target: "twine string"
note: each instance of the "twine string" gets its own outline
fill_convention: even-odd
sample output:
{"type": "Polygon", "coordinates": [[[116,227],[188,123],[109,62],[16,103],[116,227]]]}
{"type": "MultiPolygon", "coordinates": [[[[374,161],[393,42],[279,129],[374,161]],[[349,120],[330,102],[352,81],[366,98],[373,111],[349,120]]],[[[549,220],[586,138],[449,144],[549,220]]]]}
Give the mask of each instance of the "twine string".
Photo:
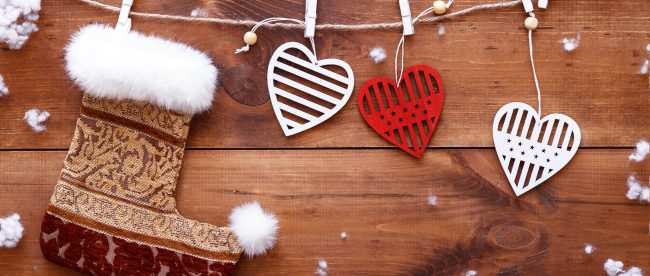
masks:
{"type": "Polygon", "coordinates": [[[397,80],[397,86],[399,86],[401,82],[402,76],[404,69],[404,50],[405,36],[403,33],[399,42],[396,50],[394,66],[395,80],[397,80]],[[398,75],[398,57],[401,56],[401,62],[400,71],[398,75]],[[401,50],[401,55],[400,52],[400,48],[401,50]]]}
{"type": "MultiPolygon", "coordinates": [[[[192,22],[213,23],[232,26],[238,26],[253,27],[260,22],[253,20],[239,20],[223,18],[197,17],[150,13],[131,11],[129,15],[135,17],[192,22]]],[[[464,15],[481,10],[496,9],[513,7],[521,4],[522,0],[515,0],[504,2],[480,4],[461,10],[440,16],[421,19],[418,20],[419,23],[431,23],[464,15]]],[[[319,30],[332,30],[347,31],[370,30],[395,29],[402,27],[402,22],[378,23],[356,24],[321,24],[315,27],[319,30]]],[[[120,12],[120,7],[106,4],[93,0],[78,0],[94,7],[118,13],[120,12]]],[[[304,28],[304,24],[296,23],[276,23],[272,24],[264,24],[263,27],[275,28],[298,29],[304,28]]]]}
{"type": "MultiPolygon", "coordinates": [[[[261,27],[267,25],[274,24],[278,22],[293,22],[298,25],[306,27],[306,24],[302,21],[295,19],[279,17],[274,17],[272,18],[268,18],[258,22],[251,28],[251,32],[254,33],[261,27]]],[[[235,50],[235,55],[243,52],[248,52],[250,49],[250,45],[247,44],[241,48],[235,50]]],[[[314,56],[317,57],[315,42],[313,37],[309,37],[311,44],[314,56]]]]}
{"type": "MultiPolygon", "coordinates": [[[[261,27],[293,29],[305,29],[305,23],[299,20],[286,18],[270,18],[259,22],[254,20],[239,20],[223,18],[197,17],[139,12],[131,11],[130,16],[136,17],[191,22],[210,23],[214,23],[231,26],[239,26],[252,27],[254,31],[261,27]]],[[[522,0],[512,0],[512,1],[493,3],[480,4],[439,16],[426,18],[421,18],[432,11],[432,7],[428,8],[412,20],[413,24],[419,23],[428,24],[469,14],[477,11],[495,9],[514,7],[522,3],[522,0]]],[[[322,30],[349,31],[394,29],[403,27],[401,20],[400,22],[355,24],[318,24],[315,29],[322,30]]],[[[403,71],[404,45],[405,37],[403,34],[396,51],[395,68],[396,78],[400,84],[403,71]],[[401,53],[402,59],[400,76],[397,76],[397,53],[401,53]]],[[[534,63],[532,36],[532,31],[529,31],[528,38],[531,64],[538,97],[538,113],[541,117],[541,93],[534,63]]],[[[121,7],[106,4],[93,0],[78,0],[94,7],[118,13],[120,12],[121,7]]],[[[316,48],[313,38],[311,40],[312,48],[316,56],[316,48]]],[[[249,46],[247,45],[235,52],[247,51],[249,46]]],[[[448,8],[454,0],[449,0],[447,4],[448,8]]]]}
{"type": "MultiPolygon", "coordinates": [[[[397,86],[399,86],[401,82],[404,69],[405,49],[405,34],[403,33],[398,43],[395,56],[394,66],[395,80],[397,80],[397,86]],[[399,75],[398,72],[398,60],[401,56],[401,65],[399,68],[399,75]]],[[[426,9],[417,16],[410,21],[413,25],[420,21],[420,19],[424,16],[431,14],[434,11],[433,6],[426,9]]],[[[446,4],[446,8],[450,8],[454,0],[449,0],[446,4]]],[[[438,18],[440,17],[435,17],[438,18]]]]}

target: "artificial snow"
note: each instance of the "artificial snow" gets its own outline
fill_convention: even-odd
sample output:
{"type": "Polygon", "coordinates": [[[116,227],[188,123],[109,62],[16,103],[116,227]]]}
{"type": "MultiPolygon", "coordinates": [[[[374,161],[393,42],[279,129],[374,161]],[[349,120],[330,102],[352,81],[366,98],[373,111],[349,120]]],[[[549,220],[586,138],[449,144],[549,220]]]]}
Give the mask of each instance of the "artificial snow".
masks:
{"type": "Polygon", "coordinates": [[[604,264],[604,269],[608,276],[616,276],[618,273],[623,272],[624,263],[621,261],[614,260],[612,259],[608,259],[604,264]]]}
{"type": "Polygon", "coordinates": [[[608,276],[643,276],[643,272],[640,268],[636,267],[631,267],[626,271],[624,268],[624,263],[621,261],[609,259],[604,263],[604,269],[608,276]]]}
{"type": "Polygon", "coordinates": [[[428,196],[427,200],[427,204],[433,206],[437,206],[438,202],[438,200],[437,196],[431,195],[429,196],[428,196]]]}
{"type": "Polygon", "coordinates": [[[627,182],[628,187],[628,191],[626,195],[629,200],[639,200],[643,202],[650,202],[650,187],[644,186],[633,176],[629,176],[627,182]]]}
{"type": "MultiPolygon", "coordinates": [[[[642,64],[641,68],[640,68],[638,73],[643,75],[648,74],[650,65],[650,61],[647,57],[642,64]]],[[[646,51],[649,56],[650,56],[650,44],[646,45],[646,51]]]]}
{"type": "Polygon", "coordinates": [[[34,108],[25,112],[25,114],[24,119],[34,132],[39,133],[44,131],[48,128],[43,123],[50,117],[50,113],[46,111],[42,111],[36,108],[34,108]]]}
{"type": "Polygon", "coordinates": [[[643,140],[641,140],[636,144],[636,148],[634,153],[633,153],[629,156],[629,160],[635,161],[636,162],[640,162],[646,159],[646,158],[650,152],[650,145],[647,141],[643,140]]]}
{"type": "Polygon", "coordinates": [[[5,96],[9,94],[9,90],[7,86],[5,85],[4,80],[1,74],[0,76],[0,97],[5,96]]]}
{"type": "Polygon", "coordinates": [[[20,216],[16,213],[15,213],[5,218],[0,218],[0,247],[12,248],[16,247],[23,235],[24,229],[20,222],[20,216]]]}
{"type": "Polygon", "coordinates": [[[347,239],[347,232],[341,232],[340,235],[341,239],[347,239]]]}
{"type": "Polygon", "coordinates": [[[580,35],[578,34],[579,35],[575,38],[563,38],[562,42],[564,50],[567,52],[571,52],[578,48],[580,43],[580,35]]]}
{"type": "Polygon", "coordinates": [[[319,261],[318,267],[316,271],[316,275],[321,276],[326,276],[328,275],[327,268],[328,270],[328,265],[326,260],[322,259],[319,261]]]}
{"type": "Polygon", "coordinates": [[[446,29],[444,25],[445,24],[440,23],[438,27],[438,35],[441,36],[445,34],[446,33],[446,29]]]}
{"type": "Polygon", "coordinates": [[[41,0],[0,0],[0,43],[6,43],[9,49],[20,49],[28,39],[30,35],[38,30],[36,23],[39,17],[39,12],[41,8],[41,0]]]}
{"type": "Polygon", "coordinates": [[[374,47],[376,48],[372,48],[369,53],[369,57],[375,62],[373,63],[379,63],[384,62],[387,56],[386,51],[384,48],[378,47],[374,47]]]}
{"type": "Polygon", "coordinates": [[[196,8],[192,10],[190,14],[193,17],[207,17],[209,16],[209,12],[206,10],[202,8],[196,8]]]}
{"type": "Polygon", "coordinates": [[[595,251],[595,247],[592,245],[587,243],[584,248],[584,252],[586,255],[590,255],[594,253],[595,251]]]}
{"type": "Polygon", "coordinates": [[[464,275],[467,276],[476,276],[479,274],[475,271],[473,270],[470,270],[466,271],[464,275]]]}
{"type": "Polygon", "coordinates": [[[646,58],[643,63],[640,69],[639,70],[639,74],[646,75],[644,74],[648,74],[649,69],[650,65],[650,60],[646,58]]]}
{"type": "Polygon", "coordinates": [[[643,273],[641,269],[637,267],[631,267],[631,268],[624,272],[618,275],[619,276],[643,276],[643,273]]]}

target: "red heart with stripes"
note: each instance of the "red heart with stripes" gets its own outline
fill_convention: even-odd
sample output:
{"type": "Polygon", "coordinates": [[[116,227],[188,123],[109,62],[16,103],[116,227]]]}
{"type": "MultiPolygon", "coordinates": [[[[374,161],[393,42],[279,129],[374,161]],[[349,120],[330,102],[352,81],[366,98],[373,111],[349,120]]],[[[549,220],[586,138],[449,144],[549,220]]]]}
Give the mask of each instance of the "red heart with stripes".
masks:
{"type": "Polygon", "coordinates": [[[403,150],[418,158],[421,157],[433,135],[441,114],[444,96],[444,90],[441,78],[437,71],[427,65],[418,65],[406,69],[402,76],[402,81],[399,86],[394,81],[384,77],[373,78],[363,85],[358,96],[358,106],[363,118],[378,134],[403,150]]]}

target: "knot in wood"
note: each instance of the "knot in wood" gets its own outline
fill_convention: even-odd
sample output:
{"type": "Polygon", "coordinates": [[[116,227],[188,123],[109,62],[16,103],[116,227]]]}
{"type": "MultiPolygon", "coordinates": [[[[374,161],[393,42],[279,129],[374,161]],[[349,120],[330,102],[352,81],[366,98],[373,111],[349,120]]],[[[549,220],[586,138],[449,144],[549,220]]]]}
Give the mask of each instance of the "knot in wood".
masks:
{"type": "Polygon", "coordinates": [[[223,84],[226,91],[230,96],[238,102],[245,105],[252,106],[261,105],[269,101],[269,97],[267,91],[266,79],[264,75],[259,72],[255,71],[253,67],[246,65],[241,65],[228,68],[224,70],[223,84]]]}
{"type": "Polygon", "coordinates": [[[530,230],[520,226],[509,225],[505,225],[495,230],[492,235],[494,243],[501,247],[508,249],[517,249],[522,248],[527,246],[536,240],[536,235],[530,231],[530,230]]]}

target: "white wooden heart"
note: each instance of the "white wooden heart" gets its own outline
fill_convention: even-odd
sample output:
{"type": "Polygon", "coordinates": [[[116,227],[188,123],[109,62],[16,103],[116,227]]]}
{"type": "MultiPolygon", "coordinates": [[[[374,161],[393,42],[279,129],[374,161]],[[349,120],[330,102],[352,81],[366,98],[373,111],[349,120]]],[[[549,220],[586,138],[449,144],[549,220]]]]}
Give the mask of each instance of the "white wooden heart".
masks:
{"type": "Polygon", "coordinates": [[[267,79],[270,98],[277,118],[285,135],[290,136],[302,132],[322,123],[337,113],[348,101],[351,96],[354,86],[354,76],[351,67],[343,61],[336,59],[330,59],[318,60],[308,48],[298,42],[289,42],[280,46],[273,54],[268,67],[267,79]],[[337,66],[345,70],[347,77],[324,67],[337,66]],[[290,53],[292,49],[302,52],[308,60],[290,53]],[[300,119],[300,123],[282,114],[290,114],[295,118],[300,119]],[[326,104],[317,103],[306,98],[318,99],[326,104]],[[281,102],[278,97],[283,98],[281,102]]]}
{"type": "Polygon", "coordinates": [[[568,116],[561,114],[551,114],[540,120],[538,113],[529,105],[515,101],[504,106],[497,112],[493,124],[493,137],[497,154],[503,169],[516,195],[520,196],[541,184],[562,169],[575,156],[581,141],[581,132],[577,123],[568,116]]]}

